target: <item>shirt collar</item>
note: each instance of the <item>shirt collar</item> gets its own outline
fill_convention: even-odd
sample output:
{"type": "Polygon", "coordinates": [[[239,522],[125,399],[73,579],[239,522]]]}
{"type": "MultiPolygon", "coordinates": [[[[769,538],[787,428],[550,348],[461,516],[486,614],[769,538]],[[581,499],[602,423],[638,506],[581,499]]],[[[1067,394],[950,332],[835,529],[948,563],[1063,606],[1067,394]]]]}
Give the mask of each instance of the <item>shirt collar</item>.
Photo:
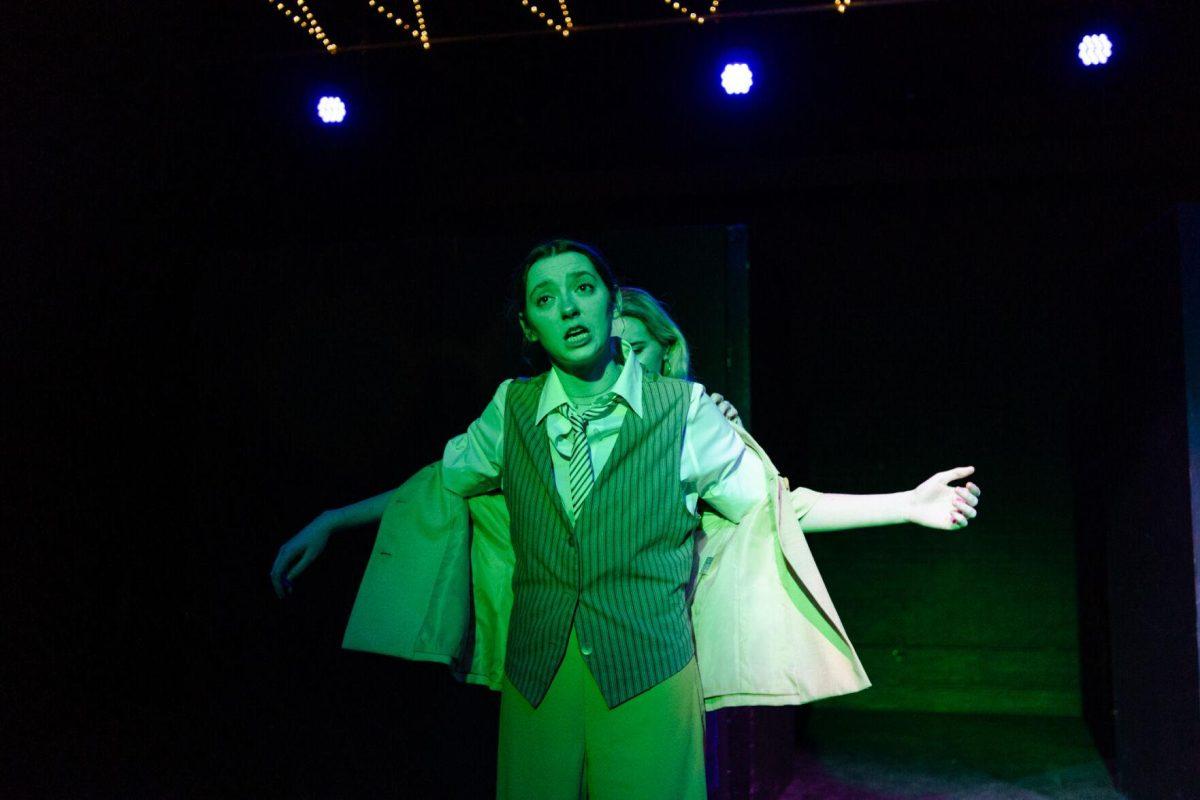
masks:
{"type": "MultiPolygon", "coordinates": [[[[625,340],[619,339],[624,365],[616,381],[608,391],[620,397],[630,409],[640,417],[643,416],[642,391],[643,369],[637,359],[636,355],[625,340]]],[[[540,424],[547,414],[559,410],[564,403],[570,403],[569,399],[563,387],[556,368],[552,366],[540,395],[535,424],[540,424]]]]}

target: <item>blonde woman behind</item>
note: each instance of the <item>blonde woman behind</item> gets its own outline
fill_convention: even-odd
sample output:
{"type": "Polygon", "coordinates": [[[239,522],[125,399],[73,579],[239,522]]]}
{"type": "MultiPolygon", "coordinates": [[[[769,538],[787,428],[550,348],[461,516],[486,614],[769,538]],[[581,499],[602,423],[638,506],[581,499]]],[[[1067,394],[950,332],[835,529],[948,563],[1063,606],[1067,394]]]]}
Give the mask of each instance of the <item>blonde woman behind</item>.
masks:
{"type": "MultiPolygon", "coordinates": [[[[682,331],[657,300],[645,290],[632,287],[622,287],[620,291],[621,307],[620,316],[614,321],[613,334],[625,340],[647,371],[673,378],[691,379],[689,349],[682,331]]],[[[730,422],[741,423],[736,408],[721,395],[715,392],[710,396],[730,422]]]]}

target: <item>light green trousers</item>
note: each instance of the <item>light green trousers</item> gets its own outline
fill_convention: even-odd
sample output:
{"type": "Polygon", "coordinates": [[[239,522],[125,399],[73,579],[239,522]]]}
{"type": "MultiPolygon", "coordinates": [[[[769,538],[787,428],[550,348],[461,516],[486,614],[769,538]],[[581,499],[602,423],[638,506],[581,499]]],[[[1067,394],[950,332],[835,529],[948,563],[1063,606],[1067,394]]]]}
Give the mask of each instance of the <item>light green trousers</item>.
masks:
{"type": "Polygon", "coordinates": [[[582,656],[573,627],[564,658],[543,701],[536,709],[505,679],[502,686],[498,754],[497,798],[507,800],[705,800],[704,735],[704,703],[695,658],[674,676],[610,710],[582,656]]]}

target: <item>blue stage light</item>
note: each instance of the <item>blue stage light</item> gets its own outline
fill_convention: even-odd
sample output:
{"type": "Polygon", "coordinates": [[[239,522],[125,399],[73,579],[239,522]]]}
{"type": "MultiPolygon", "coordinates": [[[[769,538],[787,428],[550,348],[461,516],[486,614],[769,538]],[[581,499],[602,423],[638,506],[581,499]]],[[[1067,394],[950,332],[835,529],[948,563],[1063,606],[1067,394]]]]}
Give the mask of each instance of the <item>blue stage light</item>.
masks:
{"type": "Polygon", "coordinates": [[[320,98],[317,108],[318,117],[326,124],[333,124],[340,123],[345,119],[346,113],[346,106],[340,97],[332,96],[325,96],[320,98]]]}
{"type": "Polygon", "coordinates": [[[727,63],[721,74],[721,84],[727,95],[743,95],[749,92],[753,84],[753,74],[749,66],[744,63],[727,63]]]}
{"type": "Polygon", "coordinates": [[[1078,57],[1085,66],[1093,66],[1106,64],[1113,52],[1113,45],[1107,34],[1101,33],[1083,36],[1078,46],[1078,57]]]}

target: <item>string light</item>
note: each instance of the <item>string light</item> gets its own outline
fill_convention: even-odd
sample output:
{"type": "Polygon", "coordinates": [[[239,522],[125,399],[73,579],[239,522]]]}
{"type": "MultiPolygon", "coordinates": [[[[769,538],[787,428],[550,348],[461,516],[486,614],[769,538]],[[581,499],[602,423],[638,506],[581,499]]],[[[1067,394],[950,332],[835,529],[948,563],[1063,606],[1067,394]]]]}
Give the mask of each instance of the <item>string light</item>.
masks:
{"type": "Polygon", "coordinates": [[[562,33],[563,37],[569,36],[570,29],[573,28],[573,23],[566,0],[559,0],[560,9],[562,13],[563,23],[565,24],[566,30],[561,27],[556,25],[556,30],[562,33]]]}
{"type": "Polygon", "coordinates": [[[558,0],[562,16],[562,20],[557,20],[543,9],[540,9],[536,3],[529,0],[521,0],[523,6],[527,8],[533,16],[558,32],[564,37],[568,37],[573,24],[566,0],[558,0]]]}
{"type": "Polygon", "coordinates": [[[412,0],[417,24],[417,31],[415,32],[424,49],[429,50],[431,46],[429,40],[420,0],[412,0]]]}
{"type": "Polygon", "coordinates": [[[844,14],[847,9],[851,3],[851,0],[835,0],[835,6],[837,11],[844,14]]]}
{"type": "Polygon", "coordinates": [[[379,14],[384,16],[388,20],[394,22],[395,26],[400,27],[404,30],[411,32],[413,37],[417,37],[420,32],[413,30],[410,24],[402,20],[400,16],[389,10],[384,6],[382,2],[377,2],[377,0],[368,0],[368,5],[376,10],[379,14]]]}
{"type": "MultiPolygon", "coordinates": [[[[300,0],[298,11],[289,5],[288,0],[266,0],[285,17],[315,39],[332,55],[338,51],[338,45],[331,39],[307,4],[307,0],[300,0]]],[[[385,6],[381,0],[368,0],[368,6],[374,9],[378,15],[410,34],[419,41],[424,49],[430,50],[431,44],[422,6],[422,0],[412,0],[415,26],[404,20],[399,14],[385,6]]],[[[521,0],[522,4],[539,20],[565,37],[569,36],[574,26],[567,0],[557,0],[561,16],[556,18],[535,3],[539,0],[521,0]]],[[[686,0],[662,0],[673,10],[698,24],[705,24],[705,16],[692,10],[685,5],[686,0]]],[[[844,13],[851,4],[852,0],[833,0],[837,13],[844,13]]],[[[710,0],[707,13],[714,16],[719,10],[720,0],[710,0]]],[[[552,0],[540,0],[547,3],[552,0]]]]}
{"type": "Polygon", "coordinates": [[[698,24],[704,24],[705,18],[690,10],[677,0],[663,0],[666,4],[683,15],[694,21],[698,24]]]}
{"type": "Polygon", "coordinates": [[[298,26],[311,36],[318,40],[330,54],[336,54],[337,46],[328,36],[307,4],[306,0],[302,0],[297,11],[284,2],[277,2],[277,0],[268,0],[279,12],[293,24],[298,26]]]}

